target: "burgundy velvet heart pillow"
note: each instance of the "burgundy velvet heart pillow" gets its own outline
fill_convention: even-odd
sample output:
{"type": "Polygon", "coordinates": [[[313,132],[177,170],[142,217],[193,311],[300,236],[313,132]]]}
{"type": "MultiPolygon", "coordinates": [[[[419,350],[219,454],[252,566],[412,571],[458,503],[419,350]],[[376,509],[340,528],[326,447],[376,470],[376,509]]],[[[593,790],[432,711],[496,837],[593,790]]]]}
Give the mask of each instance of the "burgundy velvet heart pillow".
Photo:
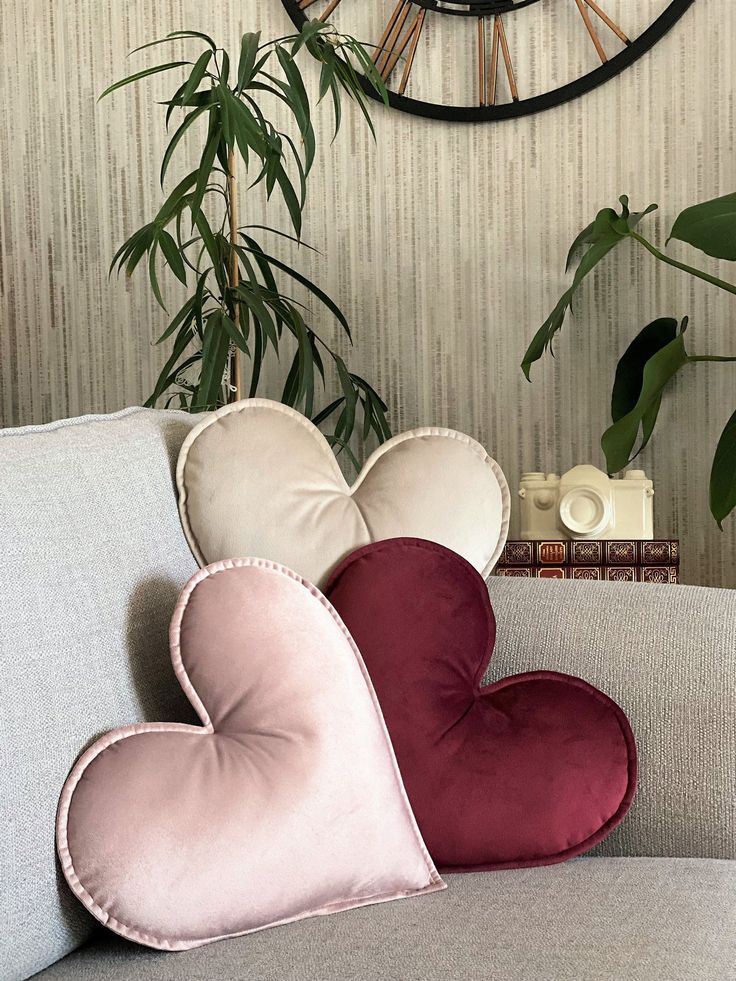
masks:
{"type": "Polygon", "coordinates": [[[355,551],[334,570],[325,591],[359,647],[378,696],[411,804],[428,848],[438,867],[447,871],[488,870],[553,864],[583,853],[605,838],[624,818],[633,800],[636,782],[636,745],[625,714],[610,698],[581,679],[549,671],[529,672],[480,687],[495,644],[496,624],[484,580],[466,560],[442,546],[419,539],[403,538],[372,544],[355,551]]]}

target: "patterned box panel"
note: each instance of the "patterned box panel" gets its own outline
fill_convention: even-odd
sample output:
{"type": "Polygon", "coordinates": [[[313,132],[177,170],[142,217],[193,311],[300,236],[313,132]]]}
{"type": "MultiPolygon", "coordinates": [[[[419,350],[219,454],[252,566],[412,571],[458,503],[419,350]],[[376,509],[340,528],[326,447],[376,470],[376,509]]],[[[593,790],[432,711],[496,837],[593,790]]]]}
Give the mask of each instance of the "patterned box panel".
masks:
{"type": "Polygon", "coordinates": [[[679,580],[679,568],[675,566],[568,566],[535,566],[496,567],[495,575],[505,577],[563,579],[619,582],[632,582],[678,584],[679,580]]]}
{"type": "Polygon", "coordinates": [[[534,565],[547,566],[578,566],[679,565],[680,552],[678,540],[653,540],[649,541],[631,540],[568,540],[550,541],[537,540],[533,541],[508,541],[498,563],[500,567],[534,565]]]}

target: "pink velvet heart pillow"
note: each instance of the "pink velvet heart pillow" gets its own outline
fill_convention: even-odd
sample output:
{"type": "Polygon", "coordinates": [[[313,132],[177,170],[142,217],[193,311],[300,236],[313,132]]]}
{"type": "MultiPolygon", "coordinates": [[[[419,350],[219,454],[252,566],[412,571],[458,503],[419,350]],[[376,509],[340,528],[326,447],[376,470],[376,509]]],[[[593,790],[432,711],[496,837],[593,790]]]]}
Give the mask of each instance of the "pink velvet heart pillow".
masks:
{"type": "Polygon", "coordinates": [[[455,871],[487,870],[552,864],[586,852],[621,822],[631,805],[636,785],[636,748],[626,715],[609,697],[578,678],[546,671],[523,674],[480,687],[495,644],[496,623],[484,580],[466,560],[440,545],[406,537],[369,545],[352,553],[332,574],[325,591],[358,644],[378,695],[415,816],[433,859],[442,870],[455,871]]]}
{"type": "Polygon", "coordinates": [[[373,689],[355,645],[333,608],[316,589],[285,568],[260,559],[217,562],[196,574],[181,594],[170,628],[171,656],[179,682],[201,719],[203,726],[163,723],[134,725],[105,734],[82,755],[64,785],[58,810],[57,843],[64,875],[75,894],[102,923],[128,939],[160,949],[180,950],[292,920],[443,889],[412,816],[373,689]]]}

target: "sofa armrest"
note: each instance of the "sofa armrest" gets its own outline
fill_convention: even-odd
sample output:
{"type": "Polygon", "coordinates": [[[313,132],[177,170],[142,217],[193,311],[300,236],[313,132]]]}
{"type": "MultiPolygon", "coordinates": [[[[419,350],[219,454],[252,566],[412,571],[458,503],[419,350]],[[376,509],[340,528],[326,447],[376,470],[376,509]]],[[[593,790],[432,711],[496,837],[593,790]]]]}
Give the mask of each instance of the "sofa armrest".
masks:
{"type": "Polygon", "coordinates": [[[628,819],[594,852],[609,855],[736,858],[736,591],[682,586],[495,578],[488,580],[489,591],[498,622],[497,646],[485,682],[532,669],[556,670],[584,678],[616,700],[629,715],[640,753],[638,793],[628,819]]]}

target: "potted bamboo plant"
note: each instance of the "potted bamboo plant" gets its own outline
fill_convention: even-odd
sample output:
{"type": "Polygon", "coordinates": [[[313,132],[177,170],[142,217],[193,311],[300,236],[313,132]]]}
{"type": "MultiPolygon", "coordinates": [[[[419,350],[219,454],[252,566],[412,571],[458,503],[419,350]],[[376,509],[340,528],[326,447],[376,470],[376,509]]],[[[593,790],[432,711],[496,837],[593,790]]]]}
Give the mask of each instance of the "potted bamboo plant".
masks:
{"type": "Polygon", "coordinates": [[[171,60],[143,69],[111,85],[99,98],[158,73],[173,72],[178,78],[163,110],[167,129],[173,126],[158,175],[163,192],[172,159],[182,145],[198,140],[198,165],[167,192],[157,213],[125,241],[113,259],[111,269],[130,275],[144,261],[155,300],[166,311],[160,276],[165,269],[190,291],[185,302],[170,318],[157,343],[170,345],[170,353],[147,404],[175,405],[193,412],[213,410],[229,401],[259,394],[264,360],[290,348],[291,363],[280,398],[320,424],[329,424],[328,440],[354,460],[348,444],[361,416],[363,438],[373,435],[379,442],[390,436],[384,401],[366,380],[350,370],[338,352],[314,330],[308,308],[290,295],[294,283],[313,302],[326,309],[350,339],[350,328],[343,313],[324,291],[261,244],[262,235],[276,234],[300,243],[309,176],[315,159],[316,138],[310,101],[298,61],[305,54],[320,65],[319,100],[330,96],[336,137],[346,99],[357,105],[369,127],[373,129],[359,71],[386,100],[385,86],[368,51],[357,41],[314,19],[299,34],[263,41],[259,33],[244,34],[236,60],[204,32],[180,30],[135,51],[184,40],[202,49],[193,60],[171,60]],[[292,227],[289,233],[268,226],[240,224],[239,197],[258,185],[284,201],[292,227]],[[317,405],[317,390],[324,391],[331,372],[340,394],[326,405],[317,405]],[[275,104],[289,121],[290,131],[282,130],[272,117],[275,104]]]}

